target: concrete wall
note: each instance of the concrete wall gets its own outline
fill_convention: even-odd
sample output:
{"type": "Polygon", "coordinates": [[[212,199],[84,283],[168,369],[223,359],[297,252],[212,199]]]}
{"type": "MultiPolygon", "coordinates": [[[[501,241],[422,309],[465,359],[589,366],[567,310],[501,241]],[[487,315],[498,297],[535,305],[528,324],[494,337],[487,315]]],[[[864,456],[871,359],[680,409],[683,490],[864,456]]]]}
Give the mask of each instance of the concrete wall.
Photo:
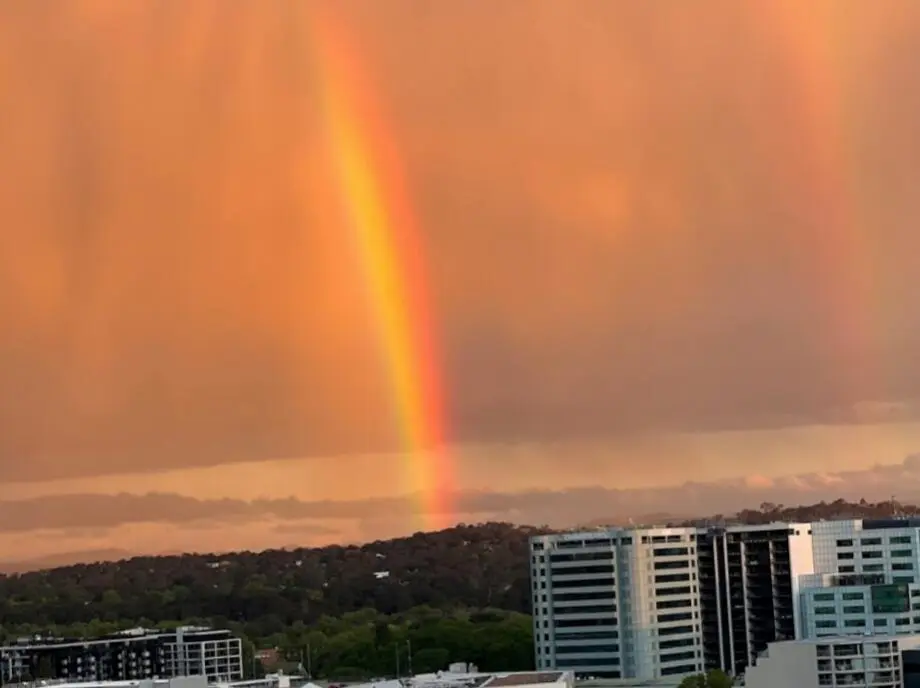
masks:
{"type": "Polygon", "coordinates": [[[771,645],[767,656],[760,657],[756,666],[748,668],[745,677],[746,688],[819,688],[816,657],[816,648],[814,644],[806,643],[785,642],[771,645]]]}

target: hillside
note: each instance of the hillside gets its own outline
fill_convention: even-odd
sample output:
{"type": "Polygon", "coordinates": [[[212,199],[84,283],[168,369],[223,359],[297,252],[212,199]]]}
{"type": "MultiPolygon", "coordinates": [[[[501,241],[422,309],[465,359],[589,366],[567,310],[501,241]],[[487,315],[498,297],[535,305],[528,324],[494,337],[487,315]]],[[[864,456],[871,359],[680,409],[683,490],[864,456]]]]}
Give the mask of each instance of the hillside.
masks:
{"type": "Polygon", "coordinates": [[[67,625],[94,621],[153,623],[192,618],[246,623],[253,635],[262,636],[280,631],[297,621],[309,624],[324,615],[336,617],[370,607],[388,615],[423,605],[439,608],[495,608],[524,611],[529,608],[528,539],[538,529],[496,523],[472,526],[461,525],[447,530],[357,546],[247,552],[219,555],[186,554],[181,556],[141,557],[110,563],[84,564],[0,577],[0,618],[4,627],[67,625]]]}
{"type": "MultiPolygon", "coordinates": [[[[136,558],[115,562],[78,565],[0,577],[0,623],[5,634],[56,628],[70,632],[84,624],[134,625],[199,620],[238,627],[255,640],[281,633],[296,623],[309,626],[321,619],[371,609],[382,615],[401,615],[421,606],[445,610],[490,608],[522,613],[529,613],[528,540],[532,534],[548,530],[502,523],[463,525],[441,531],[347,547],[337,546],[212,555],[193,554],[136,558]]],[[[918,508],[894,503],[851,503],[840,501],[793,507],[769,504],[728,517],[720,515],[694,521],[759,523],[778,520],[807,521],[845,517],[871,517],[918,513],[918,508]]]]}

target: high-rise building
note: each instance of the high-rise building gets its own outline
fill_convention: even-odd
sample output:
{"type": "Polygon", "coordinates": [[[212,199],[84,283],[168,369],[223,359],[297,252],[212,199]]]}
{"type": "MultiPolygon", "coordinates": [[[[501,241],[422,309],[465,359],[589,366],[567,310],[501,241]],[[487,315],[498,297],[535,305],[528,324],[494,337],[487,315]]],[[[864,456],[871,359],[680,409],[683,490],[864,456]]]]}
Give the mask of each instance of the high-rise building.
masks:
{"type": "Polygon", "coordinates": [[[717,668],[739,676],[772,641],[802,637],[804,622],[799,599],[798,578],[814,571],[811,530],[808,524],[782,524],[717,528],[606,529],[534,537],[531,543],[535,649],[538,668],[569,669],[579,674],[648,680],[717,668]]]}
{"type": "Polygon", "coordinates": [[[814,523],[816,574],[802,578],[803,637],[812,638],[844,635],[897,634],[920,633],[920,519],[843,520],[814,523]]]}
{"type": "Polygon", "coordinates": [[[0,683],[18,682],[39,679],[65,679],[73,681],[127,680],[201,675],[211,681],[243,679],[241,641],[229,631],[198,627],[183,627],[169,631],[136,629],[98,638],[50,638],[38,636],[21,639],[13,644],[0,647],[0,683]]]}
{"type": "Polygon", "coordinates": [[[650,679],[694,673],[703,670],[699,583],[697,569],[697,528],[658,528],[654,529],[613,529],[539,536],[531,540],[535,651],[537,669],[563,669],[598,677],[650,679]]]}
{"type": "Polygon", "coordinates": [[[799,601],[799,577],[815,572],[811,525],[807,524],[776,523],[764,525],[745,525],[701,530],[699,538],[699,565],[703,596],[702,601],[705,659],[707,668],[717,668],[735,675],[741,674],[772,641],[802,638],[804,623],[799,601]]]}

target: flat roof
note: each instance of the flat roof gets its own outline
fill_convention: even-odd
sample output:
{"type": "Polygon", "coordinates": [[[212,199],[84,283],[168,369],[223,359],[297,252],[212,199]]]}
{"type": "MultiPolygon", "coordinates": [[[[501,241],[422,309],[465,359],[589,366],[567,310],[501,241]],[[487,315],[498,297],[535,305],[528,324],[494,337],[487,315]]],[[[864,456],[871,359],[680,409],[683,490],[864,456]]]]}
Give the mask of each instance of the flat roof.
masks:
{"type": "Polygon", "coordinates": [[[667,678],[643,680],[635,679],[596,679],[576,680],[576,688],[677,688],[685,676],[675,678],[667,678]]]}
{"type": "Polygon", "coordinates": [[[539,672],[515,673],[496,677],[488,683],[488,687],[497,686],[516,686],[547,683],[555,683],[563,676],[563,672],[557,671],[539,672]]]}
{"type": "Polygon", "coordinates": [[[769,644],[777,644],[829,645],[846,644],[858,644],[868,642],[880,642],[895,641],[909,639],[920,638],[920,634],[916,633],[912,634],[902,634],[894,635],[883,633],[876,634],[829,636],[789,640],[775,641],[769,644]]]}

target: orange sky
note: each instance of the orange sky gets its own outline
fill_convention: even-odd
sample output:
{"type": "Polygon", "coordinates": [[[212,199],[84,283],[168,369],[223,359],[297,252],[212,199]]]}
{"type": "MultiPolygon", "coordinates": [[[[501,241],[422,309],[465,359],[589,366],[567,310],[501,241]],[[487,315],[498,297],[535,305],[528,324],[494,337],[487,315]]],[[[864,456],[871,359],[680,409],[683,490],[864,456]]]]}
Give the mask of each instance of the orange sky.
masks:
{"type": "MultiPolygon", "coordinates": [[[[916,177],[920,89],[912,52],[920,35],[920,6],[910,0],[745,3],[717,0],[665,6],[640,2],[336,0],[336,16],[352,37],[403,163],[427,251],[460,489],[514,493],[542,488],[648,489],[694,481],[848,471],[903,460],[918,444],[920,316],[911,294],[920,263],[916,177]]],[[[9,499],[54,500],[63,512],[73,495],[159,492],[208,500],[295,496],[305,502],[399,498],[405,468],[355,256],[331,203],[334,190],[324,158],[309,27],[316,3],[143,0],[34,0],[0,5],[0,336],[0,462],[9,499]]],[[[114,503],[99,501],[105,524],[78,529],[35,522],[0,534],[0,542],[25,555],[104,548],[165,550],[320,542],[396,533],[417,525],[410,511],[382,519],[242,513],[232,529],[161,521],[153,505],[147,522],[124,524],[114,503]]],[[[505,516],[552,521],[575,513],[528,508],[505,516]]]]}

